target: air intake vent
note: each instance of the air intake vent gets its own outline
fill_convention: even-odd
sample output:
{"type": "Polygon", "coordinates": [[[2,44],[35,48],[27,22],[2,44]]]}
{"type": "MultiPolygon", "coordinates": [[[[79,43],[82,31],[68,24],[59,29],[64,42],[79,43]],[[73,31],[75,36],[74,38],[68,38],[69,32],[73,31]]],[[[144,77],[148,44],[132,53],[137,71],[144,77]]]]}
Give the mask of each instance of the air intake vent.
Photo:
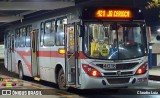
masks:
{"type": "Polygon", "coordinates": [[[129,82],[130,78],[111,78],[106,80],[109,82],[107,83],[112,84],[124,84],[129,82]]]}
{"type": "MultiPolygon", "coordinates": [[[[116,64],[116,69],[104,69],[107,70],[125,70],[134,68],[138,63],[127,63],[123,64],[116,64]]],[[[103,68],[103,64],[95,64],[98,66],[102,68],[103,68]]]]}

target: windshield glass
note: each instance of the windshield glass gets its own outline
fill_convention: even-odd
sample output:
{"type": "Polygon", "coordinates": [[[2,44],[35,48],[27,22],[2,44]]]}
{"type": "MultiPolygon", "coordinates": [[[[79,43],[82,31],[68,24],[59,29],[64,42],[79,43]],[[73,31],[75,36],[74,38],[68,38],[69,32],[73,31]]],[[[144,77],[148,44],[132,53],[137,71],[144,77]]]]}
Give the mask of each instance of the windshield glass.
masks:
{"type": "Polygon", "coordinates": [[[91,23],[85,23],[85,32],[83,48],[84,53],[89,57],[93,58],[104,59],[114,59],[112,60],[121,59],[128,59],[140,57],[144,56],[146,52],[146,48],[145,43],[146,42],[144,24],[136,23],[124,23],[126,22],[119,23],[114,23],[110,22],[96,23],[97,22],[91,23]]]}

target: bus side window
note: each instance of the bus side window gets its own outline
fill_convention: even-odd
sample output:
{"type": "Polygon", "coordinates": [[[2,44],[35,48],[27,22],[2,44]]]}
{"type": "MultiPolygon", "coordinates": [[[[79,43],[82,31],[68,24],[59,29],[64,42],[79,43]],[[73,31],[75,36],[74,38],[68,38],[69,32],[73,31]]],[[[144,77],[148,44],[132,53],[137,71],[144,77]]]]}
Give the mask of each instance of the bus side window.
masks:
{"type": "Polygon", "coordinates": [[[41,26],[40,33],[40,46],[43,46],[43,42],[44,34],[44,22],[42,22],[40,28],[41,26]]]}
{"type": "Polygon", "coordinates": [[[25,46],[26,34],[26,28],[25,26],[22,30],[22,37],[23,37],[22,41],[23,47],[25,46]]]}
{"type": "Polygon", "coordinates": [[[23,28],[20,28],[20,39],[19,44],[20,42],[20,47],[23,47],[23,28]]]}
{"type": "Polygon", "coordinates": [[[12,50],[10,51],[14,52],[14,35],[10,36],[12,37],[11,44],[12,42],[12,47],[11,45],[12,50]]]}
{"type": "Polygon", "coordinates": [[[16,48],[19,47],[19,31],[18,27],[15,31],[15,46],[16,48]]]}
{"type": "Polygon", "coordinates": [[[11,51],[10,48],[11,48],[10,45],[11,44],[10,41],[11,37],[10,39],[10,34],[8,32],[7,41],[7,48],[9,49],[9,53],[11,51]]]}
{"type": "Polygon", "coordinates": [[[26,34],[27,32],[26,37],[26,47],[30,47],[30,33],[32,30],[32,26],[27,26],[27,29],[26,34]]]}
{"type": "Polygon", "coordinates": [[[64,44],[64,24],[67,24],[67,18],[62,18],[64,19],[58,19],[56,23],[57,27],[56,25],[57,28],[56,37],[56,45],[59,46],[63,46],[64,44]]]}
{"type": "Polygon", "coordinates": [[[52,22],[56,22],[54,21],[50,21],[45,23],[45,27],[44,40],[43,39],[44,43],[43,41],[44,46],[53,46],[55,43],[55,27],[52,22]]]}
{"type": "Polygon", "coordinates": [[[51,22],[51,26],[50,39],[51,43],[52,41],[51,46],[55,45],[55,32],[56,34],[55,25],[55,20],[52,20],[51,22]]]}
{"type": "Polygon", "coordinates": [[[5,40],[4,38],[4,43],[5,47],[3,48],[7,49],[7,34],[4,35],[5,40]]]}

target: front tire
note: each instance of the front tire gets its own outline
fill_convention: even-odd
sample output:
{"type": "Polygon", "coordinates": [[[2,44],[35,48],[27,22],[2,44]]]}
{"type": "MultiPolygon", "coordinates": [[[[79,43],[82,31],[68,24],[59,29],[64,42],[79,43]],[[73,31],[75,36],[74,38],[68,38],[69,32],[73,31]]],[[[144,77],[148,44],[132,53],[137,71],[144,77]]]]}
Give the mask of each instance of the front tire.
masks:
{"type": "Polygon", "coordinates": [[[68,87],[66,87],[66,82],[65,78],[66,80],[65,75],[63,69],[61,68],[58,74],[58,85],[59,89],[66,90],[68,90],[68,87]]]}
{"type": "Polygon", "coordinates": [[[18,72],[19,70],[19,79],[23,79],[22,80],[24,79],[24,75],[22,65],[23,64],[19,63],[18,72]]]}

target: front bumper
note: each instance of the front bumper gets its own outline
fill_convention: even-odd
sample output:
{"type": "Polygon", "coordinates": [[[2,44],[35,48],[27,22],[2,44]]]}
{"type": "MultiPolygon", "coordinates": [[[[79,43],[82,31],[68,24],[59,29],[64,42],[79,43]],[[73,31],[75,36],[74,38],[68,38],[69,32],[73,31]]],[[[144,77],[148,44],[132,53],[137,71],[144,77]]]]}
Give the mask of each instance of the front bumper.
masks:
{"type": "Polygon", "coordinates": [[[147,86],[148,84],[148,72],[142,75],[127,76],[121,77],[123,76],[119,77],[118,76],[116,77],[94,77],[88,76],[88,75],[84,73],[83,75],[82,73],[81,84],[81,85],[80,89],[86,89],[101,88],[108,88],[121,87],[136,86],[147,86]]]}

